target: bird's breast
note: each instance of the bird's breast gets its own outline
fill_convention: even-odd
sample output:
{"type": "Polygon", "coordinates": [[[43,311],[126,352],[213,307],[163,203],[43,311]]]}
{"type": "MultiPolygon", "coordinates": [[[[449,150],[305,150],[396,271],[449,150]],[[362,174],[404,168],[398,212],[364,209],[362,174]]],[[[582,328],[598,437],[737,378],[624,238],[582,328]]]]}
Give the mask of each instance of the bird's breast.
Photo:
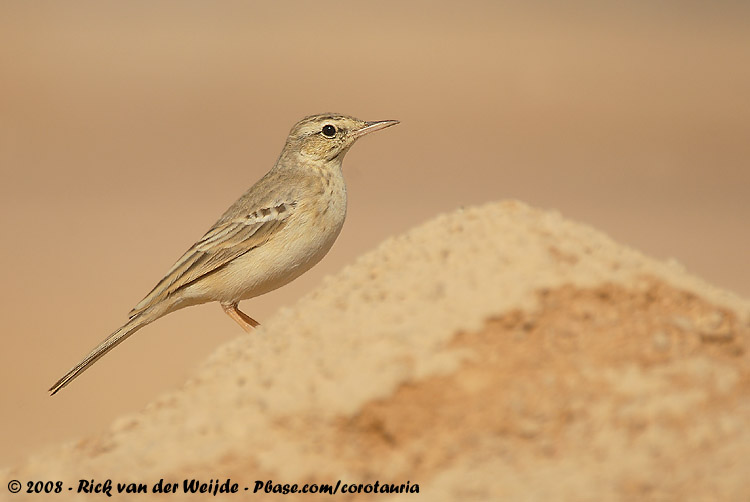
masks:
{"type": "Polygon", "coordinates": [[[319,262],[331,248],[342,229],[346,214],[347,196],[342,176],[322,178],[310,186],[310,190],[296,201],[296,206],[281,228],[265,243],[237,258],[222,273],[226,288],[225,292],[229,297],[223,301],[237,301],[257,296],[282,286],[293,280],[319,262]]]}

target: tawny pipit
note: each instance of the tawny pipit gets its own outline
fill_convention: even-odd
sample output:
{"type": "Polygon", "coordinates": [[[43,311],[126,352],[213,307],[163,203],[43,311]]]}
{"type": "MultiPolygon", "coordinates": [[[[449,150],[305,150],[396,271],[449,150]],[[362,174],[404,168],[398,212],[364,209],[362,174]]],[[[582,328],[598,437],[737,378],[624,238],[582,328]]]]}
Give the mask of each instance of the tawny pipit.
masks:
{"type": "Polygon", "coordinates": [[[129,321],[102,342],[49,389],[53,395],[68,384],[105,354],[142,327],[171,312],[189,306],[218,300],[226,313],[248,332],[259,323],[238,309],[238,302],[269,292],[293,280],[312,267],[328,252],[341,230],[346,214],[346,189],[342,172],[343,158],[356,139],[366,134],[397,124],[394,120],[367,122],[348,116],[324,114],[304,118],[293,127],[275,166],[231,206],[204,236],[183,255],[156,286],[129,314],[129,321]]]}

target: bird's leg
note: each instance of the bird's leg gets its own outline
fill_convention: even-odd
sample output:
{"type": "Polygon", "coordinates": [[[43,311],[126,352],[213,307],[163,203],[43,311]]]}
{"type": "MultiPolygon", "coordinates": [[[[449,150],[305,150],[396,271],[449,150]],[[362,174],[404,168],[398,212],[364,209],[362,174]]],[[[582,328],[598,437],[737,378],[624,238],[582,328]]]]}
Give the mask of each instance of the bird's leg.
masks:
{"type": "Polygon", "coordinates": [[[259,323],[238,309],[238,303],[228,304],[222,303],[221,305],[224,312],[228,315],[244,329],[248,333],[252,331],[252,329],[260,325],[259,323]]]}

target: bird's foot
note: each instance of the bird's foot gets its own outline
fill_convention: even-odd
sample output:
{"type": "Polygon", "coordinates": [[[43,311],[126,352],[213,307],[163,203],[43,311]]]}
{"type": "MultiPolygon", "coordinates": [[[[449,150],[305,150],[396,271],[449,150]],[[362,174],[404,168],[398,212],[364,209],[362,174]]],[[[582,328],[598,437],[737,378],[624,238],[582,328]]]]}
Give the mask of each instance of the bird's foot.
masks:
{"type": "Polygon", "coordinates": [[[256,327],[260,325],[259,323],[238,309],[238,303],[228,304],[221,303],[223,311],[228,315],[247,332],[249,333],[256,327]]]}

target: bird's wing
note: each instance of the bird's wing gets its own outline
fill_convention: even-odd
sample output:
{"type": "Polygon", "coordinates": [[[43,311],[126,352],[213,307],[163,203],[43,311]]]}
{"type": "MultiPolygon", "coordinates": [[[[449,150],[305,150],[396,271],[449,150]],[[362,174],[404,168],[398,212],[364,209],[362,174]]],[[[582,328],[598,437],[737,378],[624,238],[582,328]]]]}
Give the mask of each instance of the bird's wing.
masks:
{"type": "Polygon", "coordinates": [[[220,268],[236,258],[268,241],[270,237],[284,225],[296,206],[296,202],[279,202],[257,210],[243,216],[219,221],[179,259],[148,295],[130,311],[130,319],[170,296],[182,288],[220,268]]]}

